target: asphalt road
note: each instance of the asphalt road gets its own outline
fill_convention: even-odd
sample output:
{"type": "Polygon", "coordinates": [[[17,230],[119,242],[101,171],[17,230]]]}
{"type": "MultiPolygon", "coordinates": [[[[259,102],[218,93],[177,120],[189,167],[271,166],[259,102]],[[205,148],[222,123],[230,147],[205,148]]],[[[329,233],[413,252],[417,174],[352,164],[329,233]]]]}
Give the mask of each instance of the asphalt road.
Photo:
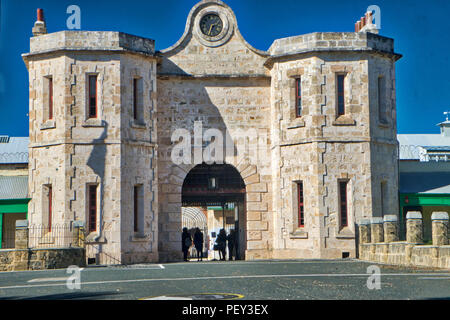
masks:
{"type": "Polygon", "coordinates": [[[347,260],[320,261],[307,260],[297,261],[266,261],[198,262],[108,267],[87,267],[80,271],[80,289],[76,289],[76,281],[69,281],[75,288],[67,288],[67,278],[72,275],[63,270],[8,272],[0,273],[0,300],[11,299],[39,299],[50,300],[73,299],[129,300],[146,299],[160,299],[165,300],[185,298],[202,299],[215,299],[232,298],[240,300],[344,300],[425,299],[450,299],[450,270],[413,269],[376,265],[381,272],[379,289],[376,288],[377,279],[367,269],[374,264],[349,259],[347,260]],[[372,285],[370,290],[367,285],[368,280],[372,285]]]}

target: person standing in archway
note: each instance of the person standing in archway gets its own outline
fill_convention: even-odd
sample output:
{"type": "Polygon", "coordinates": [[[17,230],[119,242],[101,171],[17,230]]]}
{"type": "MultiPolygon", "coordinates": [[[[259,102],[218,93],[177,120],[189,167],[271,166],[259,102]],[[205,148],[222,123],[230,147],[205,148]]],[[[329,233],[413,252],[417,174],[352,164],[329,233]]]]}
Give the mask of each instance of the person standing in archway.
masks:
{"type": "Polygon", "coordinates": [[[219,233],[216,241],[218,245],[219,251],[220,260],[226,261],[226,245],[227,237],[226,233],[224,229],[221,229],[219,233]]]}
{"type": "Polygon", "coordinates": [[[203,249],[204,239],[203,234],[197,226],[194,236],[194,245],[196,249],[197,253],[197,261],[202,261],[203,257],[203,249]]]}
{"type": "Polygon", "coordinates": [[[227,237],[228,244],[229,258],[230,261],[233,260],[233,252],[235,245],[235,235],[236,237],[235,231],[236,230],[232,229],[227,237]]]}
{"type": "Polygon", "coordinates": [[[184,259],[184,261],[188,261],[188,251],[192,245],[192,239],[190,233],[189,233],[187,228],[183,228],[182,237],[182,248],[184,259]]]}

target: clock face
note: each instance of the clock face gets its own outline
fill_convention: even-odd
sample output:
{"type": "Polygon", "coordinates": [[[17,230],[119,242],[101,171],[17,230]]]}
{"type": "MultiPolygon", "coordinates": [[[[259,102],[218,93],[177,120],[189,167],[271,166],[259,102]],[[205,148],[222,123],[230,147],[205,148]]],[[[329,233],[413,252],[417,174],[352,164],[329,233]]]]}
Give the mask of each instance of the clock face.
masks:
{"type": "Polygon", "coordinates": [[[223,23],[219,16],[216,14],[207,14],[201,19],[200,24],[200,28],[203,34],[204,34],[210,37],[215,37],[219,35],[222,32],[223,28],[223,23]]]}

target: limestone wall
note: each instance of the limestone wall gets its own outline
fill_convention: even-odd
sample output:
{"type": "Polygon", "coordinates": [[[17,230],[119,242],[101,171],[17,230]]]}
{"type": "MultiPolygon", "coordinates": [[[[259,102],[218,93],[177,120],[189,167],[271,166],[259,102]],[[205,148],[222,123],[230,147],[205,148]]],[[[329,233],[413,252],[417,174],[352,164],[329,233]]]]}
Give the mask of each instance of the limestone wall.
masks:
{"type": "Polygon", "coordinates": [[[383,224],[378,224],[384,234],[384,242],[377,241],[375,235],[370,232],[369,224],[366,221],[359,225],[359,259],[367,261],[396,265],[420,267],[426,267],[450,269],[450,251],[448,231],[448,214],[444,212],[438,212],[433,214],[433,245],[423,245],[423,228],[421,216],[419,212],[412,212],[407,215],[407,224],[406,237],[407,241],[398,241],[399,237],[399,232],[397,219],[393,216],[385,216],[383,224]],[[390,231],[392,236],[387,236],[390,231]]]}
{"type": "Polygon", "coordinates": [[[73,265],[81,267],[85,266],[85,252],[83,248],[67,248],[63,249],[51,248],[49,249],[12,249],[0,250],[0,271],[14,271],[35,270],[58,269],[66,268],[73,265]]]}
{"type": "MultiPolygon", "coordinates": [[[[136,259],[156,261],[157,257],[150,244],[156,241],[156,230],[152,222],[157,216],[153,209],[154,194],[152,190],[155,178],[155,155],[156,127],[153,115],[156,109],[156,60],[153,56],[155,41],[115,32],[61,32],[31,38],[30,53],[23,56],[30,74],[30,193],[32,197],[29,206],[29,216],[32,223],[47,224],[43,186],[51,184],[53,190],[52,223],[60,223],[74,221],[88,221],[88,199],[87,192],[89,185],[97,185],[97,228],[85,238],[91,249],[87,254],[96,257],[106,256],[119,264],[122,259],[134,260],[122,257],[122,246],[130,242],[129,230],[122,232],[122,220],[128,228],[133,215],[133,187],[137,180],[146,184],[145,207],[146,232],[149,236],[141,248],[147,255],[136,259]],[[88,118],[88,75],[97,75],[97,118],[88,118]],[[133,77],[139,77],[142,81],[140,106],[142,113],[142,123],[133,123],[133,88],[133,77]],[[48,79],[51,75],[53,82],[53,119],[48,120],[48,79]],[[140,161],[137,167],[132,166],[135,160],[140,161]]],[[[126,246],[123,251],[125,255],[131,250],[126,246]]]]}

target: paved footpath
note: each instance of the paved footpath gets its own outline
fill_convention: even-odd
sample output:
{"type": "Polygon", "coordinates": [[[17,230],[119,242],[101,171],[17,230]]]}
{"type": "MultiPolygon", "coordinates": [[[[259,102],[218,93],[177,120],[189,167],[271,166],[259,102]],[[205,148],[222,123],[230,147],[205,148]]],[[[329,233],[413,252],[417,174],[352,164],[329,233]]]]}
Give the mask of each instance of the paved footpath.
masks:
{"type": "Polygon", "coordinates": [[[413,269],[379,265],[371,269],[374,264],[346,258],[346,260],[256,261],[196,262],[107,267],[87,267],[80,271],[80,288],[77,289],[74,275],[62,270],[11,272],[0,273],[0,299],[108,299],[124,299],[128,300],[145,299],[216,299],[231,298],[243,300],[343,300],[424,299],[450,299],[450,270],[413,269]],[[380,269],[382,275],[378,278],[371,273],[380,269]],[[72,288],[68,288],[67,279],[72,276],[72,288]],[[377,290],[377,279],[381,280],[377,290]]]}

